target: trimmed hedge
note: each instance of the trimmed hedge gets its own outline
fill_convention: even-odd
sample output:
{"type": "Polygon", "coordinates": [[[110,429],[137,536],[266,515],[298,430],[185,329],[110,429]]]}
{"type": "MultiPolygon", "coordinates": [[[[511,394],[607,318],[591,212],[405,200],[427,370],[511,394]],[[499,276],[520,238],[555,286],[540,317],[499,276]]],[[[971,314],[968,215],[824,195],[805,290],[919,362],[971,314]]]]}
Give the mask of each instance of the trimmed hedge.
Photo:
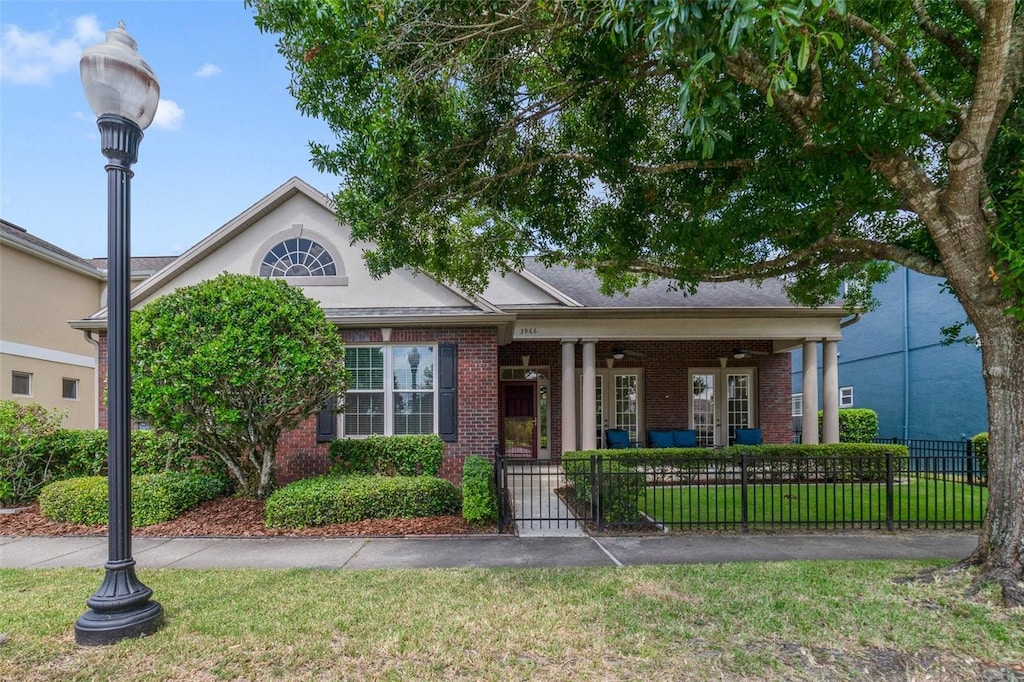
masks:
{"type": "Polygon", "coordinates": [[[331,474],[338,475],[352,474],[367,475],[436,476],[440,470],[444,452],[444,443],[437,434],[389,436],[371,436],[361,439],[341,439],[333,441],[330,446],[331,474]]]}
{"type": "MultiPolygon", "coordinates": [[[[215,477],[194,475],[170,471],[133,477],[131,482],[132,510],[132,525],[137,528],[170,520],[203,501],[214,498],[223,491],[223,482],[215,477]]],[[[105,476],[88,476],[56,481],[45,486],[39,496],[40,511],[49,520],[90,525],[105,525],[108,521],[108,482],[105,476]]]]}
{"type": "Polygon", "coordinates": [[[462,478],[462,514],[466,521],[472,524],[478,524],[494,522],[498,519],[498,504],[497,493],[494,476],[494,465],[487,457],[477,456],[469,456],[464,459],[462,478]]]}
{"type": "Polygon", "coordinates": [[[431,476],[343,476],[329,475],[297,481],[277,490],[267,499],[264,509],[264,522],[267,527],[283,527],[296,528],[317,526],[376,518],[409,518],[459,513],[461,494],[458,488],[446,480],[431,476]]]}
{"type": "Polygon", "coordinates": [[[703,448],[635,448],[567,453],[562,461],[568,482],[572,484],[578,503],[590,504],[592,484],[589,459],[593,454],[602,456],[602,488],[600,496],[604,520],[609,523],[634,521],[639,517],[638,500],[646,488],[646,472],[659,467],[670,469],[677,474],[693,471],[705,472],[710,466],[719,474],[734,473],[745,455],[748,475],[770,480],[789,481],[884,481],[886,476],[886,454],[890,452],[905,462],[909,452],[907,446],[864,443],[839,443],[823,445],[789,444],[727,447],[719,449],[703,448]]]}

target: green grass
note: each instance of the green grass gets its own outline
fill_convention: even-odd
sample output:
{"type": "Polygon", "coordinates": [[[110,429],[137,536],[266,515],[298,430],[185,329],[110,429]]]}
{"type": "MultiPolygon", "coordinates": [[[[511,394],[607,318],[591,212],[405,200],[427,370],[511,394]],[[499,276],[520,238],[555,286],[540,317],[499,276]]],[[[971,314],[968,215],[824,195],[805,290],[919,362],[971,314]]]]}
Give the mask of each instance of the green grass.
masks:
{"type": "Polygon", "coordinates": [[[81,648],[74,643],[72,625],[102,577],[98,570],[0,570],[0,634],[0,680],[259,680],[280,679],[423,680],[790,679],[977,678],[982,660],[1001,666],[1024,660],[1024,611],[998,609],[998,591],[985,589],[972,598],[964,597],[971,575],[959,571],[929,583],[895,584],[892,579],[940,564],[919,562],[795,562],[615,568],[387,571],[148,570],[139,574],[165,608],[166,625],[152,636],[107,647],[81,648]],[[895,673],[884,666],[895,660],[901,665],[895,673]]]}
{"type": "MultiPolygon", "coordinates": [[[[812,484],[779,483],[748,486],[748,523],[761,525],[784,524],[845,527],[864,525],[883,526],[886,520],[886,493],[884,484],[812,484]]],[[[894,486],[894,517],[898,525],[917,527],[921,526],[964,527],[980,523],[984,517],[988,496],[987,488],[928,478],[914,478],[907,483],[894,486]]],[[[647,487],[640,509],[654,519],[671,527],[689,528],[695,526],[709,529],[735,527],[741,520],[741,490],[739,485],[703,486],[681,486],[647,487]]]]}

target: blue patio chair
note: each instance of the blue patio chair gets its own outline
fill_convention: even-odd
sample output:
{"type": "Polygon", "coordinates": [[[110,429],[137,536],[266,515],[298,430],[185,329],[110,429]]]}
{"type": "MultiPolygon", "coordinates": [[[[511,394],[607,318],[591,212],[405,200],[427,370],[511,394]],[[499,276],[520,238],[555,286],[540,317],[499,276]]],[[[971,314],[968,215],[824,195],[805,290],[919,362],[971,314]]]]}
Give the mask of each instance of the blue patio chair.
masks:
{"type": "Polygon", "coordinates": [[[631,441],[629,431],[622,429],[605,429],[606,445],[608,449],[625,449],[635,447],[635,444],[631,441]]]}
{"type": "Polygon", "coordinates": [[[763,441],[761,428],[737,428],[735,431],[735,436],[734,445],[760,445],[763,441]]]}

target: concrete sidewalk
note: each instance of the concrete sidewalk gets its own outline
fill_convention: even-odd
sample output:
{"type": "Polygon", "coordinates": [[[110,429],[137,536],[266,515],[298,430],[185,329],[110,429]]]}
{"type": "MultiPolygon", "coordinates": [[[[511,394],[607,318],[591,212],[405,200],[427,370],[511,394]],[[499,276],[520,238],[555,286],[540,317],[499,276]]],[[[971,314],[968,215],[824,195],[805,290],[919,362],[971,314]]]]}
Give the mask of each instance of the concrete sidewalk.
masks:
{"type": "MultiPolygon", "coordinates": [[[[876,533],[625,536],[605,537],[523,537],[503,535],[388,538],[133,538],[133,555],[140,568],[267,568],[387,569],[612,566],[831,559],[959,559],[968,556],[977,544],[977,534],[962,532],[906,532],[898,534],[876,533]]],[[[107,559],[107,537],[0,537],[0,568],[102,567],[107,559]]]]}

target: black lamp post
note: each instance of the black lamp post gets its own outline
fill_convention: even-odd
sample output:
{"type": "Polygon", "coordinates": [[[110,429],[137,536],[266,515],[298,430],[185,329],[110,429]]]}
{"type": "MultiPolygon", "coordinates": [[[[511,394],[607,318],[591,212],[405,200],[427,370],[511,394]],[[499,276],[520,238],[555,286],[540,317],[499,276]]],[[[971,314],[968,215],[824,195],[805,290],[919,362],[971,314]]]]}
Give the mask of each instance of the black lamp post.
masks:
{"type": "Polygon", "coordinates": [[[163,609],[159,603],[150,599],[153,591],[136,578],[131,550],[129,317],[130,313],[130,182],[143,130],[152,122],[159,102],[159,85],[152,70],[136,51],[136,42],[127,34],[122,21],[117,28],[106,32],[106,42],[86,48],[80,62],[82,84],[90,106],[97,116],[103,155],[107,158],[108,216],[108,508],[108,556],[103,583],[87,601],[89,609],[75,622],[75,642],[84,645],[102,645],[153,633],[163,622],[163,609]]]}

